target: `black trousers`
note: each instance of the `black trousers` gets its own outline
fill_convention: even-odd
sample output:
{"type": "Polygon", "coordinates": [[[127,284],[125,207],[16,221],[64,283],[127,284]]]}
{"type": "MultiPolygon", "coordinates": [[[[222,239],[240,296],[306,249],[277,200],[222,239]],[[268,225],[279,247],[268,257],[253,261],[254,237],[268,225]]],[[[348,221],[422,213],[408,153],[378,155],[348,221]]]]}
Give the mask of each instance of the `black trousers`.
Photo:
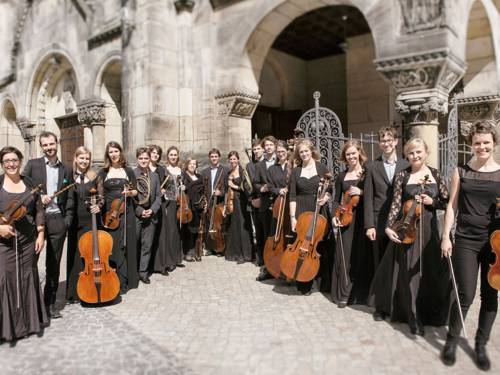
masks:
{"type": "MultiPolygon", "coordinates": [[[[480,295],[481,303],[479,317],[478,328],[476,332],[476,345],[485,345],[489,339],[490,333],[497,314],[498,305],[497,290],[491,287],[487,280],[487,274],[489,269],[489,265],[492,255],[489,241],[484,242],[465,240],[457,236],[452,256],[452,261],[454,269],[460,301],[460,306],[465,320],[465,318],[470,307],[473,302],[475,295],[478,276],[478,271],[480,268],[480,295]]],[[[450,313],[448,339],[456,342],[459,338],[462,327],[458,310],[458,304],[456,300],[452,305],[450,313]]]]}
{"type": "Polygon", "coordinates": [[[154,241],[156,225],[151,218],[141,219],[143,218],[137,218],[136,223],[136,236],[138,244],[137,247],[139,254],[140,259],[139,264],[139,277],[146,277],[149,272],[149,265],[151,257],[152,247],[154,241]]]}
{"type": "Polygon", "coordinates": [[[45,215],[46,261],[45,265],[46,269],[46,281],[44,289],[44,301],[47,306],[55,303],[58,288],[60,272],[60,265],[64,243],[66,238],[67,228],[63,217],[61,213],[50,213],[45,215]]]}
{"type": "Polygon", "coordinates": [[[257,261],[259,266],[264,265],[264,260],[263,255],[265,243],[269,234],[272,220],[272,210],[266,210],[264,211],[258,211],[256,214],[256,221],[255,221],[257,240],[257,261]]]}

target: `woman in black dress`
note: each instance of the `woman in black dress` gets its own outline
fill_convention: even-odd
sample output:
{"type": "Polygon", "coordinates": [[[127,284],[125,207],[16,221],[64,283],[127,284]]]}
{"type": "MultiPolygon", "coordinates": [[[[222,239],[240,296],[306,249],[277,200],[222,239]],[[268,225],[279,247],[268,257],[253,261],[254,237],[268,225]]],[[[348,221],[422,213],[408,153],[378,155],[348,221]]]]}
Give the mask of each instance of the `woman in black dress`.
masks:
{"type": "MultiPolygon", "coordinates": [[[[497,136],[494,122],[484,121],[474,124],[469,135],[474,157],[468,164],[455,170],[452,177],[450,200],[446,209],[441,246],[443,256],[452,258],[460,300],[460,307],[465,318],[475,296],[479,268],[480,270],[480,294],[481,304],[478,325],[475,338],[475,347],[476,363],[481,370],[489,370],[490,362],[485,348],[497,313],[498,305],[497,290],[488,284],[487,275],[492,256],[489,238],[494,230],[500,229],[499,212],[495,207],[500,197],[500,165],[494,161],[494,151],[497,144],[497,136]],[[457,217],[454,247],[450,239],[451,229],[457,217]]],[[[450,309],[449,329],[446,342],[442,352],[442,358],[446,365],[454,365],[456,357],[456,348],[462,327],[458,310],[458,304],[456,300],[450,309]]]]}
{"type": "Polygon", "coordinates": [[[191,221],[182,227],[181,234],[184,258],[187,262],[201,261],[201,258],[196,258],[195,248],[201,216],[206,206],[206,200],[204,194],[205,183],[203,179],[199,173],[197,173],[197,160],[193,158],[187,158],[185,162],[185,167],[182,176],[182,180],[185,187],[185,191],[189,199],[189,206],[193,215],[191,221]]]}
{"type": "Polygon", "coordinates": [[[167,165],[165,169],[165,178],[170,178],[164,187],[165,191],[163,195],[164,203],[161,210],[162,214],[159,244],[155,258],[154,265],[155,271],[165,274],[173,271],[178,267],[184,267],[183,260],[183,254],[181,244],[180,230],[177,218],[177,204],[176,199],[179,187],[178,178],[181,174],[181,170],[179,166],[179,151],[176,146],[171,146],[167,151],[167,165]]]}
{"type": "Polygon", "coordinates": [[[444,181],[437,170],[426,165],[428,147],[421,138],[414,138],[405,143],[404,152],[411,166],[395,175],[393,198],[385,232],[391,241],[382,259],[373,281],[370,296],[370,305],[375,305],[376,310],[391,317],[391,321],[408,322],[412,334],[424,335],[424,325],[442,326],[446,323],[449,305],[449,274],[447,265],[439,250],[439,237],[437,225],[437,209],[444,209],[448,199],[448,192],[444,181]],[[403,203],[411,199],[422,205],[422,212],[417,228],[415,241],[411,244],[403,244],[392,227],[401,216],[403,203]],[[423,193],[419,193],[423,184],[423,193]],[[424,184],[426,176],[429,180],[424,184]],[[420,238],[423,239],[420,247],[420,238]]]}
{"type": "Polygon", "coordinates": [[[228,153],[228,162],[230,169],[228,177],[228,195],[231,190],[233,197],[233,212],[230,214],[227,235],[225,255],[226,260],[235,261],[239,263],[252,262],[252,241],[251,232],[252,230],[250,212],[248,209],[248,201],[250,196],[251,188],[244,177],[243,170],[239,163],[239,155],[235,150],[228,153]]]}
{"type": "Polygon", "coordinates": [[[138,288],[138,260],[136,234],[136,220],[134,204],[134,200],[129,198],[137,196],[136,183],[136,178],[132,168],[126,166],[126,161],[122,151],[122,147],[116,142],[109,142],[106,147],[104,159],[105,163],[103,168],[98,172],[99,183],[103,183],[104,199],[104,205],[102,209],[103,217],[110,211],[113,200],[125,197],[126,203],[126,214],[121,216],[120,223],[117,229],[112,230],[107,228],[113,239],[113,244],[112,253],[109,259],[111,266],[116,269],[120,282],[120,294],[124,294],[129,289],[138,288]],[[124,186],[131,184],[131,190],[125,191],[124,186]]]}
{"type": "Polygon", "coordinates": [[[90,168],[91,160],[91,152],[85,146],[80,146],[75,150],[74,157],[73,166],[75,186],[69,190],[67,203],[66,216],[68,231],[67,264],[66,299],[68,303],[75,303],[79,301],[77,293],[77,284],[80,272],[83,271],[84,265],[78,249],[78,242],[82,234],[92,229],[92,214],[99,214],[103,201],[103,186],[100,180],[98,180],[95,172],[90,168]],[[88,199],[91,194],[91,189],[95,189],[99,198],[98,204],[91,206],[88,205],[88,199]]]}
{"type": "Polygon", "coordinates": [[[331,293],[332,300],[340,309],[350,304],[366,304],[371,281],[373,276],[372,255],[371,251],[366,251],[364,229],[363,201],[362,197],[364,185],[365,171],[363,166],[367,159],[361,144],[356,140],[345,141],[341,154],[341,160],[347,164],[347,170],[340,173],[336,181],[334,203],[334,213],[344,202],[343,198],[346,193],[351,197],[357,196],[359,203],[352,210],[352,222],[343,228],[337,216],[333,218],[333,226],[339,228],[337,235],[332,276],[331,293]],[[342,236],[341,240],[338,235],[342,236]]]}
{"type": "MultiPolygon", "coordinates": [[[[318,187],[321,179],[325,174],[329,172],[327,167],[319,162],[319,155],[312,142],[308,139],[299,139],[295,145],[294,158],[297,166],[292,170],[290,184],[290,201],[289,208],[290,212],[291,230],[295,232],[298,218],[302,212],[309,211],[315,212],[317,202],[321,207],[320,213],[330,221],[330,214],[326,204],[331,198],[331,193],[327,192],[323,198],[317,201],[317,197],[318,187]]],[[[331,257],[324,256],[327,252],[327,244],[324,240],[318,244],[317,250],[324,255],[321,256],[321,267],[328,270],[325,260],[331,257]]],[[[297,281],[297,287],[300,292],[305,295],[310,295],[313,283],[313,281],[303,283],[297,281]]],[[[321,269],[319,274],[323,277],[321,269]]]]}
{"type": "MultiPolygon", "coordinates": [[[[41,289],[35,255],[42,251],[44,244],[44,210],[39,194],[35,193],[25,202],[26,214],[12,225],[0,224],[0,341],[13,341],[31,334],[41,332],[48,323],[48,319],[41,289]]],[[[22,153],[16,148],[7,146],[0,150],[0,159],[4,173],[0,177],[0,212],[5,213],[11,203],[15,200],[24,198],[34,187],[29,178],[20,175],[20,169],[23,158],[22,153]]]]}

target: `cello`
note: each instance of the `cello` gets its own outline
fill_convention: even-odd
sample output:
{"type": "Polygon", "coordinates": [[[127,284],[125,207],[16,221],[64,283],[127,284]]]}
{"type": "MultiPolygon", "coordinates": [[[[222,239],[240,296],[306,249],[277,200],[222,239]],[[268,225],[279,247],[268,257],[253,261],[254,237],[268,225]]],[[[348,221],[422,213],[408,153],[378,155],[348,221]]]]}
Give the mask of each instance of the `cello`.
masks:
{"type": "MultiPolygon", "coordinates": [[[[490,236],[490,240],[491,250],[495,255],[495,262],[492,264],[490,264],[487,276],[488,281],[491,287],[497,290],[500,290],[500,229],[496,229],[490,236]]],[[[495,215],[496,220],[498,220],[500,215],[500,198],[497,198],[496,208],[495,215]]]]}
{"type": "Polygon", "coordinates": [[[182,183],[182,178],[180,174],[177,178],[178,178],[179,189],[179,193],[176,198],[178,207],[177,212],[177,219],[181,229],[183,224],[191,222],[193,215],[191,210],[189,206],[189,199],[186,194],[182,187],[184,186],[182,183]]]}
{"type": "Polygon", "coordinates": [[[332,177],[330,173],[326,173],[319,183],[315,210],[314,212],[308,211],[304,212],[298,217],[296,227],[297,238],[293,244],[287,247],[282,257],[280,264],[281,272],[290,280],[295,280],[301,282],[307,282],[313,280],[319,271],[320,263],[320,255],[316,250],[318,243],[322,240],[326,233],[328,224],[327,219],[319,213],[320,207],[317,201],[324,197],[331,182],[332,177]]]}
{"type": "MultiPolygon", "coordinates": [[[[96,304],[108,302],[114,300],[118,294],[120,289],[120,283],[117,275],[114,269],[110,267],[108,259],[111,254],[113,243],[112,237],[108,232],[101,230],[97,230],[97,223],[96,214],[92,214],[92,230],[85,233],[81,236],[78,242],[79,251],[85,263],[84,270],[80,273],[77,285],[77,293],[80,299],[85,302],[91,304],[96,304]]],[[[90,205],[95,205],[97,200],[96,195],[96,189],[91,189],[90,205]]]]}
{"type": "Polygon", "coordinates": [[[195,245],[195,261],[201,261],[202,259],[203,248],[205,240],[205,230],[207,211],[208,206],[206,200],[206,189],[208,178],[205,177],[203,187],[204,185],[204,191],[202,196],[200,202],[203,207],[203,211],[201,212],[199,225],[198,226],[198,234],[195,245]]]}
{"type": "MultiPolygon", "coordinates": [[[[224,209],[225,203],[217,204],[217,197],[212,191],[212,195],[210,199],[210,217],[208,235],[209,240],[213,244],[212,249],[213,247],[218,254],[224,252],[225,246],[225,241],[222,229],[224,218],[224,209]]],[[[215,186],[215,190],[220,190],[222,187],[222,172],[215,186]]]]}

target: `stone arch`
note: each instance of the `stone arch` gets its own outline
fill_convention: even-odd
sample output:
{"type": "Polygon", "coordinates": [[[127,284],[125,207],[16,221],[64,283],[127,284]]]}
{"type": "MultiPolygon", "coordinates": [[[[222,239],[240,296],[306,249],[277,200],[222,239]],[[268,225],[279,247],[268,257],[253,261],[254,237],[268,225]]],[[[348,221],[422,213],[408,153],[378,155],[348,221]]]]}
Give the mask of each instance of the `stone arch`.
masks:
{"type": "MultiPolygon", "coordinates": [[[[279,98],[280,106],[283,106],[285,99],[285,95],[288,91],[289,82],[288,84],[288,78],[281,65],[278,61],[271,56],[268,56],[263,65],[267,64],[279,83],[279,87],[278,87],[280,94],[279,98]]],[[[263,80],[259,76],[259,81],[263,80]]]]}
{"type": "Polygon", "coordinates": [[[260,10],[260,17],[253,17],[254,23],[250,26],[245,28],[248,33],[241,38],[245,41],[241,54],[242,58],[237,76],[239,81],[232,85],[241,86],[252,91],[257,92],[259,79],[263,64],[274,41],[277,37],[294,19],[311,11],[328,6],[341,5],[351,6],[357,8],[364,16],[369,26],[372,33],[372,38],[375,48],[375,52],[377,57],[377,47],[376,29],[374,28],[376,15],[371,13],[373,2],[366,0],[325,0],[321,2],[311,1],[297,3],[299,2],[292,0],[280,0],[272,2],[272,6],[264,7],[260,10]]]}
{"type": "Polygon", "coordinates": [[[121,55],[120,51],[112,51],[104,56],[104,57],[98,65],[98,69],[95,73],[93,81],[94,83],[92,95],[96,97],[100,97],[101,85],[103,80],[103,76],[111,64],[120,63],[121,65],[121,55]]]}
{"type": "Polygon", "coordinates": [[[14,99],[9,95],[0,99],[0,147],[7,146],[14,146],[23,152],[27,157],[26,151],[25,142],[19,127],[17,125],[17,112],[14,99]]]}

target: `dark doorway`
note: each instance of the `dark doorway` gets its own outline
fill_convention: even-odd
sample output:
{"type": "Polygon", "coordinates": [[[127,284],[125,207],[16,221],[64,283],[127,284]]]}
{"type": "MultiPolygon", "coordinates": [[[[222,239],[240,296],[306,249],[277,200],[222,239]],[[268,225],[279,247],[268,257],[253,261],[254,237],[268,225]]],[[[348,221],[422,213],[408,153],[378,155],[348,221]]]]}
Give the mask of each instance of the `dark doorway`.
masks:
{"type": "Polygon", "coordinates": [[[260,139],[261,138],[267,135],[272,135],[281,140],[285,140],[293,138],[293,131],[302,113],[302,110],[284,110],[263,106],[258,106],[252,119],[252,128],[253,136],[257,135],[260,139]]]}

